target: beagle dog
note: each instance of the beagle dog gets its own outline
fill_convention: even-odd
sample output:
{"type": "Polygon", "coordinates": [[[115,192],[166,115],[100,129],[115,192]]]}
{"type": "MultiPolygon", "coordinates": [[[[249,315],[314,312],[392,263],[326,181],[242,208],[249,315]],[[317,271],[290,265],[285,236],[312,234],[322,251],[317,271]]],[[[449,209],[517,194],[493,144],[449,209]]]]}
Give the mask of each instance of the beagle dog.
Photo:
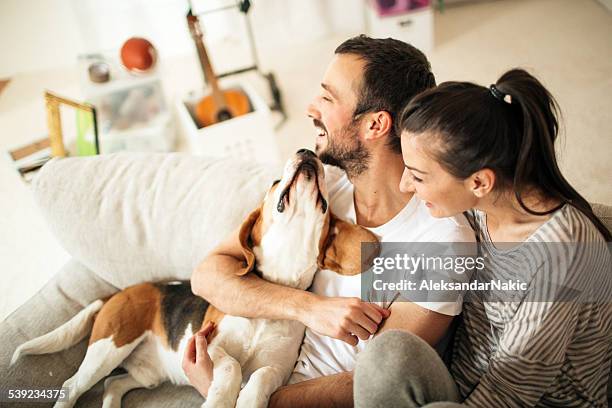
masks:
{"type": "MultiPolygon", "coordinates": [[[[106,300],[96,300],[63,325],[47,334],[24,343],[13,352],[12,365],[21,355],[57,352],[75,344],[90,333],[89,343],[85,357],[77,372],[62,385],[68,388],[69,399],[56,403],[55,407],[72,407],[81,395],[117,367],[125,368],[127,374],[110,377],[105,382],[103,407],[120,407],[122,395],[135,388],[152,388],[167,380],[178,385],[190,385],[182,367],[182,360],[189,338],[209,321],[215,323],[208,350],[214,364],[213,381],[203,407],[266,407],[271,394],[288,380],[297,359],[305,328],[300,322],[287,320],[249,319],[225,314],[192,293],[190,283],[186,282],[145,283],[126,288],[106,300]]],[[[323,166],[313,152],[302,148],[286,164],[282,178],[270,187],[260,207],[250,213],[240,228],[239,237],[246,262],[239,274],[256,273],[266,280],[304,290],[310,286],[317,268],[329,269],[345,275],[359,274],[362,270],[361,242],[377,242],[376,236],[364,228],[339,220],[330,213],[323,166]]],[[[368,264],[376,253],[366,257],[368,264]]]]}

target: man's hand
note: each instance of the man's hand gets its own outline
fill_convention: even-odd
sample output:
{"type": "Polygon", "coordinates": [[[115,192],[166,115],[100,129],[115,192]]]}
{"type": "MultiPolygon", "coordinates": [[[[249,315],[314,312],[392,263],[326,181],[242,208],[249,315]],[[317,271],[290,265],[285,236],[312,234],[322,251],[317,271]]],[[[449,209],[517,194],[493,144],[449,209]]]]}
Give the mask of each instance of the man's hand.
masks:
{"type": "Polygon", "coordinates": [[[208,322],[204,327],[189,340],[182,362],[182,367],[191,385],[199,391],[202,396],[206,397],[213,379],[213,363],[208,353],[207,346],[208,348],[207,336],[211,334],[215,327],[214,322],[208,322]]]}
{"type": "Polygon", "coordinates": [[[305,310],[301,320],[303,324],[320,334],[341,340],[353,346],[357,345],[359,339],[366,340],[373,334],[377,332],[381,322],[390,315],[389,311],[373,303],[365,302],[358,298],[316,296],[314,302],[305,310]]]}

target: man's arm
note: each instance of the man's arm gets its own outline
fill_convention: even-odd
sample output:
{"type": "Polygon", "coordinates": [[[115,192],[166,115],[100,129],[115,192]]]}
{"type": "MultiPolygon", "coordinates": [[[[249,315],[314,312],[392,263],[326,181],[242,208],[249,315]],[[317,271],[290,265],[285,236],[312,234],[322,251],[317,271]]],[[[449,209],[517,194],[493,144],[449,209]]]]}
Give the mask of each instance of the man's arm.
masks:
{"type": "MultiPolygon", "coordinates": [[[[328,406],[341,407],[353,407],[353,372],[345,372],[334,375],[317,378],[299,383],[281,387],[272,395],[269,406],[271,408],[328,406]],[[329,401],[333,401],[334,405],[329,401]]],[[[393,303],[391,315],[384,322],[378,334],[383,331],[393,329],[406,330],[421,337],[433,347],[442,339],[454,317],[428,310],[410,302],[393,303]]]]}
{"type": "Polygon", "coordinates": [[[304,291],[268,282],[251,273],[241,276],[237,273],[246,265],[239,239],[239,230],[236,230],[209,255],[194,271],[191,279],[192,289],[195,294],[204,298],[224,313],[251,318],[286,319],[299,321],[318,333],[342,340],[352,345],[356,345],[359,338],[364,340],[377,331],[379,323],[389,314],[378,306],[362,301],[357,298],[328,298],[304,291]]]}
{"type": "Polygon", "coordinates": [[[391,308],[392,312],[389,318],[385,320],[376,335],[387,330],[393,329],[404,330],[412,333],[420,337],[433,347],[443,338],[455,316],[442,314],[422,307],[412,302],[395,302],[391,308]]]}
{"type": "Polygon", "coordinates": [[[349,408],[353,407],[353,372],[344,372],[333,375],[321,377],[295,384],[282,387],[272,394],[269,403],[268,408],[283,408],[287,407],[296,408],[311,408],[322,407],[349,408]]]}
{"type": "Polygon", "coordinates": [[[266,281],[253,274],[238,276],[238,272],[245,266],[245,259],[240,246],[238,229],[227,239],[214,249],[193,272],[191,282],[193,293],[204,298],[224,313],[251,318],[262,318],[299,320],[299,308],[309,305],[308,300],[312,294],[303,291],[274,284],[266,281]]]}

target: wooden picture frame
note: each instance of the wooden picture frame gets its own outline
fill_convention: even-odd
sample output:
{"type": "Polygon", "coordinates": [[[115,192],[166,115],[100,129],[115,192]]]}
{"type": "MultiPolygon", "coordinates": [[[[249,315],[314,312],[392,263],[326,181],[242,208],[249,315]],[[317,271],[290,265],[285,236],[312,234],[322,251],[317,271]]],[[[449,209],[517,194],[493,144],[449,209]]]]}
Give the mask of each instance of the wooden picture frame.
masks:
{"type": "Polygon", "coordinates": [[[60,105],[66,105],[85,112],[91,113],[93,118],[93,125],[95,148],[95,154],[100,154],[98,131],[96,110],[94,106],[86,103],[80,103],[57,95],[49,91],[45,91],[44,97],[47,114],[47,123],[52,157],[67,157],[66,149],[64,144],[61,120],[60,109],[60,105]]]}

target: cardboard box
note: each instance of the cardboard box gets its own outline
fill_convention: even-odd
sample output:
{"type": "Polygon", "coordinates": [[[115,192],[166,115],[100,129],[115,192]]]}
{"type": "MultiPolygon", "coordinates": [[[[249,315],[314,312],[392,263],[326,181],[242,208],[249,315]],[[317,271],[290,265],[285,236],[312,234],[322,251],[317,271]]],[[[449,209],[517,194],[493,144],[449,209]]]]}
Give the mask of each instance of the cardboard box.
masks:
{"type": "Polygon", "coordinates": [[[216,157],[233,157],[265,163],[279,164],[281,160],[278,149],[276,136],[271,121],[269,108],[263,99],[247,84],[228,84],[221,82],[222,89],[238,88],[245,92],[250,101],[252,109],[250,113],[199,129],[194,117],[194,107],[202,98],[204,92],[193,92],[182,98],[177,98],[176,106],[179,131],[188,142],[190,153],[216,157]]]}

